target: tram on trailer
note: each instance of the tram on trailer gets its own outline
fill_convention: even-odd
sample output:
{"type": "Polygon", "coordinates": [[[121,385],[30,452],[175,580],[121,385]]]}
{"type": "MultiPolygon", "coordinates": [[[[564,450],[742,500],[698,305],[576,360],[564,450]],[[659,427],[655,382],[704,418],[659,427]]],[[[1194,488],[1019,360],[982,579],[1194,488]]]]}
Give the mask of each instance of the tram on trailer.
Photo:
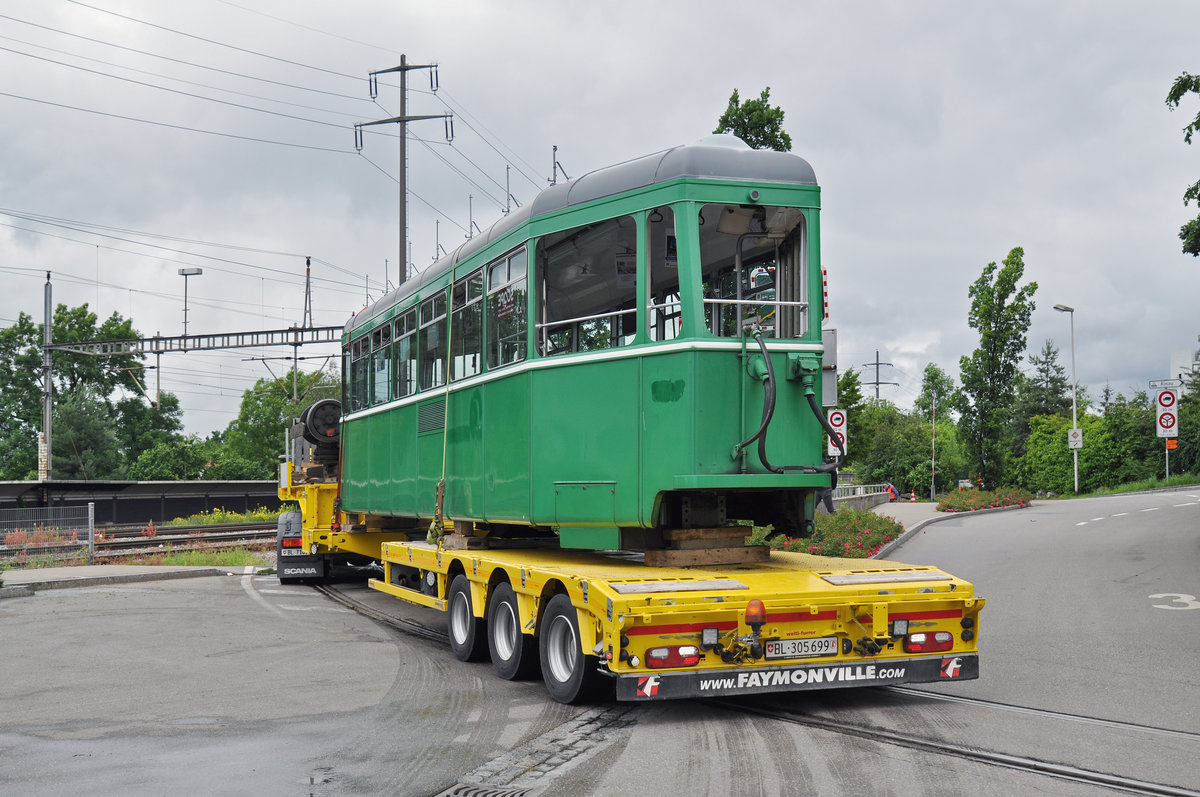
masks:
{"type": "Polygon", "coordinates": [[[684,146],[603,169],[550,189],[350,320],[344,335],[345,405],[341,502],[344,510],[418,524],[438,514],[436,485],[445,479],[444,516],[498,535],[554,534],[564,548],[641,549],[658,545],[661,530],[716,527],[738,519],[794,536],[812,529],[815,490],[830,486],[820,405],[822,292],[819,250],[819,190],[811,165],[794,154],[752,150],[733,136],[713,136],[719,143],[684,146]]]}
{"type": "Polygon", "coordinates": [[[304,578],[340,558],[366,557],[383,563],[383,576],[368,583],[377,590],[445,613],[451,650],[463,661],[489,659],[500,678],[516,679],[539,671],[553,699],[580,703],[606,688],[631,701],[978,678],[978,617],[983,605],[970,584],[932,567],[786,553],[744,544],[749,524],[796,536],[812,530],[816,490],[829,487],[837,461],[823,461],[828,424],[817,398],[822,372],[819,189],[810,164],[792,154],[751,150],[739,141],[723,137],[619,164],[552,188],[351,319],[344,332],[343,406],[316,405],[292,429],[295,452],[281,468],[280,498],[298,501],[302,512],[280,520],[280,577],[304,578]]]}

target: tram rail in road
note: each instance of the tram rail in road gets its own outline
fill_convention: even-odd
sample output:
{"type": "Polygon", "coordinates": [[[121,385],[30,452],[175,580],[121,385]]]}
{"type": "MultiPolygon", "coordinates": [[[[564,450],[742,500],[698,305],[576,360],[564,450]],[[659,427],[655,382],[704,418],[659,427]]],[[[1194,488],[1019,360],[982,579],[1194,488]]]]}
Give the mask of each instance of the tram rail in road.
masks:
{"type": "MultiPolygon", "coordinates": [[[[900,747],[1047,778],[1133,794],[1179,797],[1200,797],[1200,791],[1181,784],[1157,782],[1140,767],[1119,771],[1128,764],[1105,760],[1102,765],[1117,771],[1105,772],[1088,755],[1093,746],[1083,739],[1084,733],[1132,752],[1132,762],[1163,755],[1163,744],[1175,748],[1172,752],[1194,760],[1200,756],[1200,733],[1087,716],[961,696],[917,687],[883,687],[825,693],[819,697],[787,695],[705,699],[705,703],[736,713],[900,747]],[[975,738],[994,739],[992,718],[999,712],[1019,715],[1038,728],[1006,736],[1005,750],[986,742],[972,743],[968,726],[976,726],[975,738]],[[919,714],[937,703],[948,704],[944,711],[963,712],[963,719],[945,739],[928,729],[919,714]],[[1039,739],[1039,732],[1064,737],[1071,733],[1081,742],[1067,751],[1051,751],[1039,739]]],[[[392,616],[357,599],[355,591],[322,584],[316,589],[331,599],[394,629],[444,643],[441,615],[430,612],[428,625],[419,620],[392,616]]],[[[633,725],[644,712],[655,712],[655,706],[631,705],[626,719],[633,725]]]]}

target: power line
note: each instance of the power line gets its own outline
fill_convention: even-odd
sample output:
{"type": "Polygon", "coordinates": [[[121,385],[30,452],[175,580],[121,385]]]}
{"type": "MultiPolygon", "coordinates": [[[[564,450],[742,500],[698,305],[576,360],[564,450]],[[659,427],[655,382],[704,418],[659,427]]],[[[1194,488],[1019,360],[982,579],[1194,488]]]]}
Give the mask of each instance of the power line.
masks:
{"type": "Polygon", "coordinates": [[[160,25],[131,16],[90,5],[79,0],[64,0],[67,2],[96,11],[160,30],[247,54],[339,77],[360,81],[359,77],[267,54],[160,25]]]}
{"type": "Polygon", "coordinates": [[[6,15],[0,14],[0,18],[27,25],[63,35],[145,56],[183,65],[227,75],[293,89],[353,100],[357,102],[370,102],[361,96],[338,93],[259,77],[175,58],[106,41],[78,34],[6,15]]]}
{"type": "Polygon", "coordinates": [[[341,154],[353,154],[349,150],[339,149],[272,140],[203,129],[128,116],[23,96],[6,92],[0,92],[0,96],[4,96],[55,107],[162,127],[246,141],[303,149],[341,154]]]}

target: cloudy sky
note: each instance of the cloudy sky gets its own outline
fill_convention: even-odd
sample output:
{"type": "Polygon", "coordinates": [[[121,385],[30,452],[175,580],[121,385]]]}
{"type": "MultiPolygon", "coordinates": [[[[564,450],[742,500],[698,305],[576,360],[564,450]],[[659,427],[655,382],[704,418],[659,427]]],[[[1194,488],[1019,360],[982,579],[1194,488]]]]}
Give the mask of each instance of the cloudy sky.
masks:
{"type": "MultiPolygon", "coordinates": [[[[552,145],[569,176],[697,139],[710,132],[735,87],[747,98],[769,86],[797,152],[813,164],[823,191],[822,242],[843,369],[883,359],[881,396],[909,407],[928,361],[954,373],[979,338],[967,325],[968,289],[986,264],[1024,247],[1027,279],[1039,283],[1029,347],[1052,338],[1070,368],[1069,318],[1051,309],[1056,302],[1075,306],[1077,375],[1096,397],[1106,384],[1126,395],[1167,374],[1170,350],[1195,348],[1200,326],[1200,262],[1179,252],[1178,228],[1198,210],[1182,206],[1182,192],[1200,177],[1200,146],[1185,146],[1180,130],[1200,107],[1199,97],[1172,114],[1163,101],[1176,75],[1200,71],[1200,4],[1193,2],[814,2],[739,4],[708,2],[532,2],[233,0],[5,0],[0,14],[0,325],[10,325],[22,310],[40,321],[46,270],[52,272],[55,301],[128,317],[142,334],[181,334],[185,267],[205,270],[188,281],[189,333],[281,329],[303,321],[305,256],[313,257],[313,323],[338,326],[398,276],[396,127],[369,127],[357,152],[352,125],[399,114],[398,79],[382,75],[376,101],[369,94],[367,73],[407,62],[439,64],[436,95],[425,71],[410,72],[409,114],[455,113],[453,144],[437,119],[410,126],[410,260],[418,270],[463,241],[472,222],[484,228],[504,211],[506,176],[516,201],[528,202],[550,177],[552,145]]],[[[290,356],[289,350],[164,355],[161,385],[181,396],[188,431],[202,434],[227,426],[245,389],[288,363],[247,359],[290,356]]],[[[332,349],[309,347],[303,367],[316,369],[332,349]]]]}

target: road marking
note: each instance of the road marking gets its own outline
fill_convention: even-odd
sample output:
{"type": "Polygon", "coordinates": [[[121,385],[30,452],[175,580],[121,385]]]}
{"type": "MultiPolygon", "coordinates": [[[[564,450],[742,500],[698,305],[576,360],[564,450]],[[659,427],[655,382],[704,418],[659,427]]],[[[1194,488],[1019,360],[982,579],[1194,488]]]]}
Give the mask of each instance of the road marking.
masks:
{"type": "Polygon", "coordinates": [[[1076,526],[1084,526],[1088,524],[1087,520],[1076,524],[1076,526]]]}
{"type": "Polygon", "coordinates": [[[1156,507],[1151,507],[1153,508],[1148,508],[1139,510],[1139,511],[1144,512],[1156,511],[1160,508],[1156,507]]]}
{"type": "Polygon", "coordinates": [[[302,606],[278,605],[279,609],[287,611],[326,611],[346,613],[351,613],[351,610],[340,607],[316,606],[302,606]]]}
{"type": "Polygon", "coordinates": [[[1160,593],[1147,596],[1151,599],[1157,599],[1170,598],[1172,603],[1177,603],[1182,605],[1173,605],[1153,604],[1154,608],[1173,610],[1179,610],[1200,609],[1200,601],[1197,601],[1196,596],[1188,594],[1172,593],[1160,593]]]}
{"type": "Polygon", "coordinates": [[[1173,506],[1175,507],[1180,507],[1191,506],[1196,505],[1193,503],[1186,503],[1182,504],[1177,504],[1173,506]]]}
{"type": "Polygon", "coordinates": [[[1091,522],[1095,522],[1100,521],[1104,519],[1106,519],[1102,517],[1096,517],[1098,518],[1093,518],[1091,522]]]}
{"type": "Polygon", "coordinates": [[[1121,513],[1117,513],[1112,517],[1120,517],[1124,516],[1128,514],[1127,512],[1123,512],[1121,513]]]}

